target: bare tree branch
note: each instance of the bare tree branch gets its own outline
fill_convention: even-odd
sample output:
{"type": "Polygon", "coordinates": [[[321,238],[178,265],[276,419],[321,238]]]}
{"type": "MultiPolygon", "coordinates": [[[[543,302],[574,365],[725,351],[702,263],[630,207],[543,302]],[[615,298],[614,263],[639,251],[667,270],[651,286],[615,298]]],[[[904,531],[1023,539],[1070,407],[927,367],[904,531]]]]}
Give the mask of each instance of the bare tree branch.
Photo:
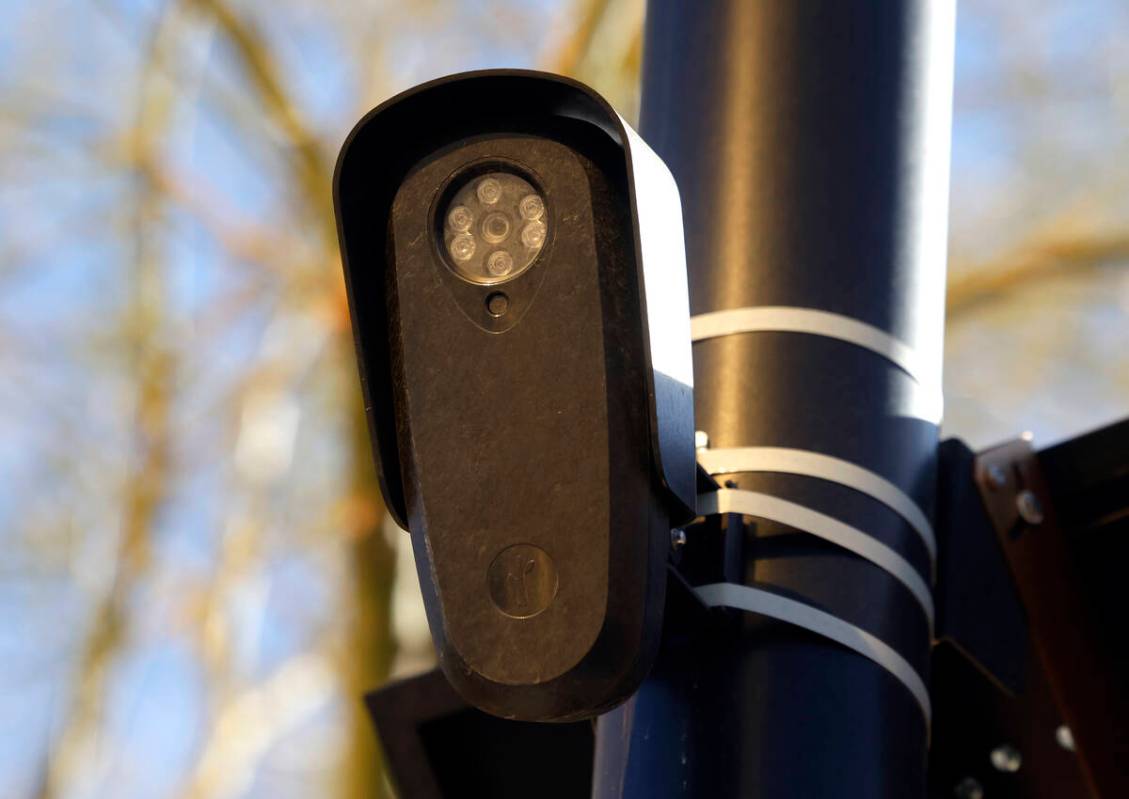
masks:
{"type": "MultiPolygon", "coordinates": [[[[343,795],[357,799],[383,795],[382,764],[359,697],[386,680],[392,659],[391,596],[395,565],[394,553],[383,537],[380,525],[383,513],[378,485],[375,477],[359,393],[348,398],[352,421],[349,449],[357,503],[369,512],[356,515],[348,533],[352,546],[353,582],[345,588],[346,605],[353,607],[354,619],[350,628],[351,640],[346,650],[337,654],[345,689],[357,699],[351,708],[351,748],[346,761],[347,782],[343,795]]],[[[291,144],[293,178],[327,254],[336,252],[336,234],[330,192],[332,162],[284,86],[285,82],[264,36],[251,22],[238,16],[225,0],[193,0],[212,14],[243,65],[261,103],[276,119],[291,144]]],[[[335,346],[350,348],[353,342],[342,324],[335,346]]],[[[344,315],[343,283],[336,272],[338,306],[344,315]]]]}
{"type": "MultiPolygon", "coordinates": [[[[77,685],[62,734],[47,762],[39,796],[43,799],[59,796],[77,776],[82,749],[96,737],[102,722],[108,674],[129,632],[128,598],[149,567],[152,532],[156,516],[169,491],[172,470],[171,395],[175,365],[174,353],[158,344],[164,294],[163,279],[151,228],[160,211],[159,198],[148,181],[138,180],[135,210],[136,251],[133,280],[134,293],[123,323],[129,339],[134,342],[134,366],[137,389],[135,426],[136,461],[125,487],[122,525],[115,570],[109,593],[99,600],[77,667],[77,685]]],[[[142,72],[139,107],[132,145],[139,154],[138,161],[148,160],[167,121],[168,107],[149,69],[142,72]]],[[[156,30],[148,52],[153,60],[161,58],[161,38],[169,34],[176,20],[170,14],[156,30]]]]}
{"type": "Polygon", "coordinates": [[[1071,271],[1089,268],[1116,261],[1129,262],[1129,232],[1115,231],[1080,235],[1075,232],[1050,231],[1035,234],[1005,256],[993,261],[954,270],[947,287],[947,314],[952,318],[982,301],[1000,296],[1031,283],[1071,271]]]}

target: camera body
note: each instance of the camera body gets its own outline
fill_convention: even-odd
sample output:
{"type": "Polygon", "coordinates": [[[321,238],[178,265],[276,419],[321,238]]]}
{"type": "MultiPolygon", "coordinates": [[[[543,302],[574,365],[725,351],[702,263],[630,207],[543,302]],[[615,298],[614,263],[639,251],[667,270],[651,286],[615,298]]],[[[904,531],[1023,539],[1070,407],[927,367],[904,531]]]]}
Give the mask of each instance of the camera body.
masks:
{"type": "Polygon", "coordinates": [[[453,75],[409,90],[378,107],[357,125],[342,148],[334,183],[335,205],[359,364],[381,487],[390,514],[410,532],[429,622],[443,671],[465,699],[496,716],[534,720],[567,720],[601,713],[631,695],[650,668],[659,643],[671,528],[693,517],[695,480],[692,379],[684,252],[677,187],[663,164],[597,94],[573,81],[540,73],[504,70],[453,75]]]}

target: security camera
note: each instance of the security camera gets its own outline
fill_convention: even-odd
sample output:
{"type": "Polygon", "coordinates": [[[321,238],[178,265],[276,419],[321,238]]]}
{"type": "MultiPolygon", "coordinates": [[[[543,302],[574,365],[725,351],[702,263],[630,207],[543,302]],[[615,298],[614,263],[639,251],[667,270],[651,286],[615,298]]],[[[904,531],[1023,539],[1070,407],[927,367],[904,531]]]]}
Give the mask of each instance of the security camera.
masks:
{"type": "Polygon", "coordinates": [[[334,181],[335,206],[362,384],[385,504],[396,522],[410,531],[430,628],[445,676],[469,702],[497,716],[530,720],[568,720],[604,712],[634,692],[652,664],[660,637],[670,530],[694,516],[695,463],[690,335],[681,213],[677,188],[664,164],[597,93],[574,81],[548,74],[505,70],[455,75],[418,86],[380,105],[357,124],[341,150],[334,181]]]}

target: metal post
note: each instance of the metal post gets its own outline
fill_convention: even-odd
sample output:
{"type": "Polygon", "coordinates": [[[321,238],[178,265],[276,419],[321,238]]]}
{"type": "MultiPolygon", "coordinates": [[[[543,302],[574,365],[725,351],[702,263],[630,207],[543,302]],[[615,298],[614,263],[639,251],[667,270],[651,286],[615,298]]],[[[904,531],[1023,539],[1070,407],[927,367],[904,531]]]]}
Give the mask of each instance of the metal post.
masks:
{"type": "MultiPolygon", "coordinates": [[[[883,476],[931,514],[934,492],[938,427],[928,408],[940,381],[954,9],[952,0],[797,2],[793,0],[651,0],[646,27],[641,131],[671,168],[682,191],[692,314],[757,306],[819,309],[874,326],[906,344],[923,366],[917,379],[870,350],[831,337],[793,332],[746,332],[694,344],[697,424],[714,448],[783,447],[830,455],[883,476]]],[[[596,797],[907,797],[924,795],[927,723],[909,691],[876,663],[800,628],[743,613],[733,635],[668,629],[660,661],[640,693],[626,706],[602,718],[597,729],[596,797]]],[[[742,565],[733,577],[812,604],[888,642],[925,677],[931,633],[923,611],[900,582],[865,559],[793,528],[752,517],[745,534],[742,565]]],[[[872,497],[833,482],[794,474],[758,472],[727,475],[737,486],[797,503],[856,527],[896,551],[928,580],[929,552],[900,515],[872,497]]]]}

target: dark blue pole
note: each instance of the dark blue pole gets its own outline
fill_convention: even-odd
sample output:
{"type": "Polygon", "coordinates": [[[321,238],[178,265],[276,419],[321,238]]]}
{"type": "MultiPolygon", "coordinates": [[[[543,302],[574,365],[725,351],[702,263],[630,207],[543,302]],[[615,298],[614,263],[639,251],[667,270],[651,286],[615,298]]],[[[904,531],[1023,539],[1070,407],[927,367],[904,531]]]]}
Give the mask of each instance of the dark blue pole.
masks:
{"type": "MultiPolygon", "coordinates": [[[[671,168],[682,191],[692,314],[756,306],[816,309],[866,323],[903,342],[940,381],[954,5],[950,0],[799,2],[795,0],[651,0],[646,26],[641,133],[671,168]]],[[[602,799],[666,797],[923,797],[928,733],[922,710],[907,689],[876,663],[808,631],[749,613],[733,613],[718,629],[669,618],[660,662],[636,698],[598,723],[595,795],[602,799]]],[[[871,351],[828,336],[782,332],[751,332],[710,339],[694,344],[697,424],[715,448],[760,446],[798,449],[842,459],[883,477],[931,513],[935,490],[937,419],[920,412],[932,389],[871,351]]],[[[921,607],[898,581],[866,559],[793,528],[753,517],[730,531],[731,579],[807,602],[883,639],[925,677],[932,635],[921,607]]],[[[759,472],[727,475],[739,487],[795,502],[863,530],[901,555],[926,579],[930,573],[929,553],[901,515],[872,497],[830,481],[800,475],[759,472]]]]}

